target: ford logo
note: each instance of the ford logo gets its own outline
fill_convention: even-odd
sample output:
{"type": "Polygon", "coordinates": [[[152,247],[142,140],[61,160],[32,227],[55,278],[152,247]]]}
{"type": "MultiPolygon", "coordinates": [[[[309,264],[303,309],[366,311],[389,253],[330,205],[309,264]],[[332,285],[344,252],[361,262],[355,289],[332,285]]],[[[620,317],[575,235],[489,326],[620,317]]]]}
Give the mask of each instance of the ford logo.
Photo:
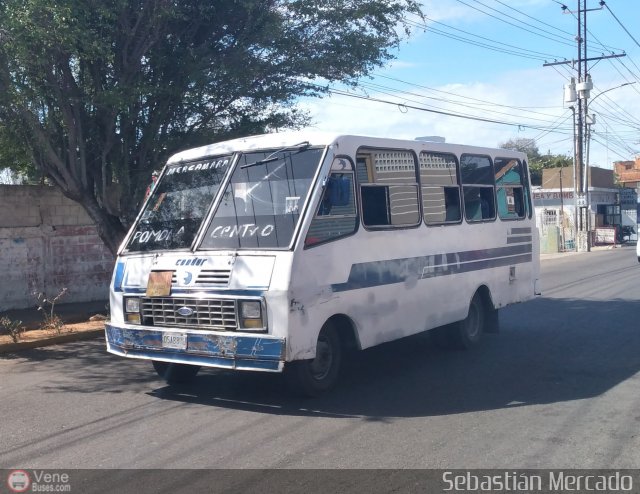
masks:
{"type": "Polygon", "coordinates": [[[180,316],[187,317],[191,316],[194,314],[194,310],[190,308],[185,306],[180,308],[176,311],[180,316]]]}

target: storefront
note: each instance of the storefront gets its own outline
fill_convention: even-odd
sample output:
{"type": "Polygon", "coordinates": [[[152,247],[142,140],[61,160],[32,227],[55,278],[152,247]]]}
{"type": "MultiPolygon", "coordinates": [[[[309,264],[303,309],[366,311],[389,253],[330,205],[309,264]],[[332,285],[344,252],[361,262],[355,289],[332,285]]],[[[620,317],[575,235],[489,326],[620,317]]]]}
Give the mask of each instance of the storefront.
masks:
{"type": "MultiPolygon", "coordinates": [[[[558,250],[574,250],[577,232],[585,231],[587,226],[587,210],[590,216],[588,222],[592,245],[620,243],[621,241],[636,240],[637,225],[636,220],[636,208],[637,196],[632,189],[604,188],[593,187],[589,191],[588,210],[585,197],[576,197],[572,190],[533,188],[533,199],[541,237],[558,236],[558,250]],[[626,202],[621,202],[621,193],[624,189],[626,202]],[[630,207],[631,194],[634,201],[630,207]],[[552,229],[557,229],[555,234],[552,229]]],[[[555,242],[552,237],[546,249],[553,251],[555,242]]]]}

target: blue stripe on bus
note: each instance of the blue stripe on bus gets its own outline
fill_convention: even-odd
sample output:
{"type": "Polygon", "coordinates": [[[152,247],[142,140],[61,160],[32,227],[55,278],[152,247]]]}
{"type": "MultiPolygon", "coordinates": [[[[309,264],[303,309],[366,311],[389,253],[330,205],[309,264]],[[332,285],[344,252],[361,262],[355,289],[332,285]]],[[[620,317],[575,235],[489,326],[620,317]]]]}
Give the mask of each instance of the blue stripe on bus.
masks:
{"type": "Polygon", "coordinates": [[[125,267],[125,263],[121,262],[118,262],[115,269],[114,284],[113,288],[115,292],[122,292],[122,285],[124,274],[125,267]]]}
{"type": "Polygon", "coordinates": [[[333,292],[340,292],[371,287],[402,283],[422,279],[480,270],[523,263],[532,262],[532,244],[527,244],[504,247],[433,255],[353,264],[347,282],[330,285],[333,292]]]}

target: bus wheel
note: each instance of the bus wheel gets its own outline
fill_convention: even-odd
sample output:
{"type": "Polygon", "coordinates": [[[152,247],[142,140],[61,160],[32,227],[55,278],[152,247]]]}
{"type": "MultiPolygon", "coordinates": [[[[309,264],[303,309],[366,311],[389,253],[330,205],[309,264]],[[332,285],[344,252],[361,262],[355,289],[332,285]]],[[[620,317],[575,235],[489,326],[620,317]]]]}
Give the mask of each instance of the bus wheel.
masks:
{"type": "Polygon", "coordinates": [[[200,370],[200,366],[159,361],[152,360],[152,363],[154,368],[158,375],[166,381],[170,385],[187,383],[193,380],[199,371],[200,370]]]}
{"type": "Polygon", "coordinates": [[[440,327],[432,329],[430,333],[432,340],[438,346],[445,349],[469,349],[477,344],[485,330],[486,316],[485,309],[480,296],[476,294],[471,301],[467,317],[463,320],[440,327]]]}
{"type": "Polygon", "coordinates": [[[337,380],[342,359],[342,348],[341,341],[333,325],[327,322],[319,334],[316,349],[316,357],[313,359],[288,362],[285,368],[285,375],[289,388],[296,394],[308,397],[319,396],[333,387],[337,380]]]}
{"type": "Polygon", "coordinates": [[[478,344],[484,331],[485,321],[485,309],[480,294],[475,294],[471,301],[467,317],[453,326],[452,334],[454,346],[460,349],[469,349],[478,344]]]}

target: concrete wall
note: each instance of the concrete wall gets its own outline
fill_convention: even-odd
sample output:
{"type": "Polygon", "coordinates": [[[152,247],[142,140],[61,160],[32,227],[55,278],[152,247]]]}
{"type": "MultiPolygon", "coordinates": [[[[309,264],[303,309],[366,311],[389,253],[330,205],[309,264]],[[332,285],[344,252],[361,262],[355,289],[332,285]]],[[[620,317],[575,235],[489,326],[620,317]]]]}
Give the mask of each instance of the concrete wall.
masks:
{"type": "MultiPolygon", "coordinates": [[[[564,167],[562,168],[551,168],[543,169],[542,184],[545,189],[560,189],[560,177],[562,174],[562,188],[568,190],[573,189],[573,167],[564,167]]],[[[596,167],[589,167],[589,187],[614,188],[614,175],[613,170],[604,169],[596,167]]]]}
{"type": "Polygon", "coordinates": [[[60,302],[81,302],[108,299],[108,287],[114,260],[98,236],[94,224],[81,206],[65,197],[57,188],[48,186],[30,186],[0,185],[0,311],[29,307],[35,304],[34,292],[45,292],[49,297],[54,296],[64,287],[69,291],[60,302]]]}

